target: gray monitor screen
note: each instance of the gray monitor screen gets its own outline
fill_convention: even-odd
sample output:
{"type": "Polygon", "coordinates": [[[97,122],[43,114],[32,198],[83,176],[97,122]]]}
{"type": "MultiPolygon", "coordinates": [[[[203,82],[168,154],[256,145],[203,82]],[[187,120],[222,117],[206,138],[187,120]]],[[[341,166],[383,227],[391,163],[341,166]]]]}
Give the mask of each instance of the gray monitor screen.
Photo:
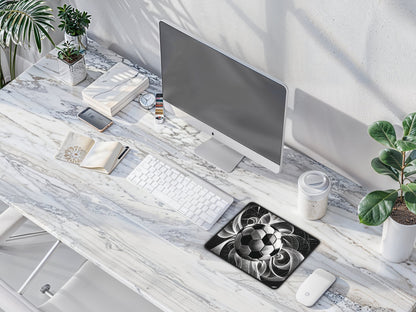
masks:
{"type": "Polygon", "coordinates": [[[284,86],[182,32],[163,22],[160,22],[160,36],[162,68],[163,94],[165,100],[190,115],[252,150],[275,163],[280,165],[283,134],[286,91],[284,86]]]}

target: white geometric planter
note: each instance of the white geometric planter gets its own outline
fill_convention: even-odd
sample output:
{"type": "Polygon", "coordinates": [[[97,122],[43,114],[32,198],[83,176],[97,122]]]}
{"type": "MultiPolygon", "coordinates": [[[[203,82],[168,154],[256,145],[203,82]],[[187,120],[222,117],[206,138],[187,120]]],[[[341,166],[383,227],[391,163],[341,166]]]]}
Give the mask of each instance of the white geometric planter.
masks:
{"type": "Polygon", "coordinates": [[[86,30],[84,35],[76,36],[72,36],[66,33],[64,35],[64,39],[65,43],[67,41],[69,42],[77,48],[80,48],[81,51],[85,51],[87,48],[87,33],[86,30]]]}
{"type": "Polygon", "coordinates": [[[74,63],[69,63],[65,61],[58,58],[60,79],[65,82],[71,85],[75,85],[77,84],[85,79],[87,74],[85,60],[83,56],[80,59],[74,63]]]}
{"type": "Polygon", "coordinates": [[[383,230],[381,244],[381,251],[382,255],[386,260],[397,263],[403,262],[407,260],[410,256],[413,250],[415,244],[416,238],[416,225],[403,225],[394,221],[390,216],[383,224],[383,230]]]}

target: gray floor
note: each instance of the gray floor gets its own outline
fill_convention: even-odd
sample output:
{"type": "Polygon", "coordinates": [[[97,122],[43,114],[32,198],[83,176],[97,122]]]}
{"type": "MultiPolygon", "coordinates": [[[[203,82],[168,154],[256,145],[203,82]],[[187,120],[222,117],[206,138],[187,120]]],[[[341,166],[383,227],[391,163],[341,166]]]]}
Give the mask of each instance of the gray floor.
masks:
{"type": "MultiPolygon", "coordinates": [[[[0,278],[14,289],[18,289],[36,266],[55,241],[53,237],[48,234],[45,234],[34,237],[9,241],[0,247],[0,278]]],[[[47,300],[47,297],[39,291],[40,287],[47,283],[51,284],[51,291],[53,292],[63,285],[85,260],[80,256],[70,249],[61,244],[41,271],[29,285],[27,289],[24,293],[25,297],[36,306],[47,300]]],[[[15,234],[40,231],[39,227],[28,221],[15,234]]],[[[4,204],[0,203],[0,213],[6,208],[4,204]]],[[[4,312],[1,308],[0,312],[4,312]]]]}

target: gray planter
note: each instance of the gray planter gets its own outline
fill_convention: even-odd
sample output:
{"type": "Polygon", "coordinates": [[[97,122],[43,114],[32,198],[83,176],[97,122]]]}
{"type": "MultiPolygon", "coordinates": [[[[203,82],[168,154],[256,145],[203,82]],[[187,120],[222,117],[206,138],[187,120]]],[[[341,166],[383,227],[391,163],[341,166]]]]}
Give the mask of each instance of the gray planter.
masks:
{"type": "Polygon", "coordinates": [[[87,49],[87,34],[86,30],[84,35],[76,36],[72,36],[66,33],[64,35],[64,41],[68,41],[72,44],[77,48],[80,48],[82,52],[83,51],[87,49]]]}
{"type": "Polygon", "coordinates": [[[86,69],[85,59],[83,55],[80,59],[73,63],[69,63],[63,60],[59,59],[58,59],[60,79],[65,82],[71,85],[75,85],[84,80],[85,79],[87,74],[86,69]]]}

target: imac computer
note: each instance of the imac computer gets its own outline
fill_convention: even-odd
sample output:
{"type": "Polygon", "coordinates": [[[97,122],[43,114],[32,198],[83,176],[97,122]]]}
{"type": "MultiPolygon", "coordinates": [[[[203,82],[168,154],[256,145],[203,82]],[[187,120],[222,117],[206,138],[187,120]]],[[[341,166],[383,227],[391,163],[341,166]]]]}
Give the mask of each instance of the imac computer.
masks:
{"type": "Polygon", "coordinates": [[[196,148],[195,153],[227,172],[231,172],[244,156],[265,167],[277,173],[281,167],[284,133],[284,127],[287,90],[283,83],[261,72],[218,49],[172,26],[162,20],[159,25],[160,35],[163,93],[164,101],[172,106],[177,115],[183,117],[197,128],[209,134],[212,138],[196,148]]]}

